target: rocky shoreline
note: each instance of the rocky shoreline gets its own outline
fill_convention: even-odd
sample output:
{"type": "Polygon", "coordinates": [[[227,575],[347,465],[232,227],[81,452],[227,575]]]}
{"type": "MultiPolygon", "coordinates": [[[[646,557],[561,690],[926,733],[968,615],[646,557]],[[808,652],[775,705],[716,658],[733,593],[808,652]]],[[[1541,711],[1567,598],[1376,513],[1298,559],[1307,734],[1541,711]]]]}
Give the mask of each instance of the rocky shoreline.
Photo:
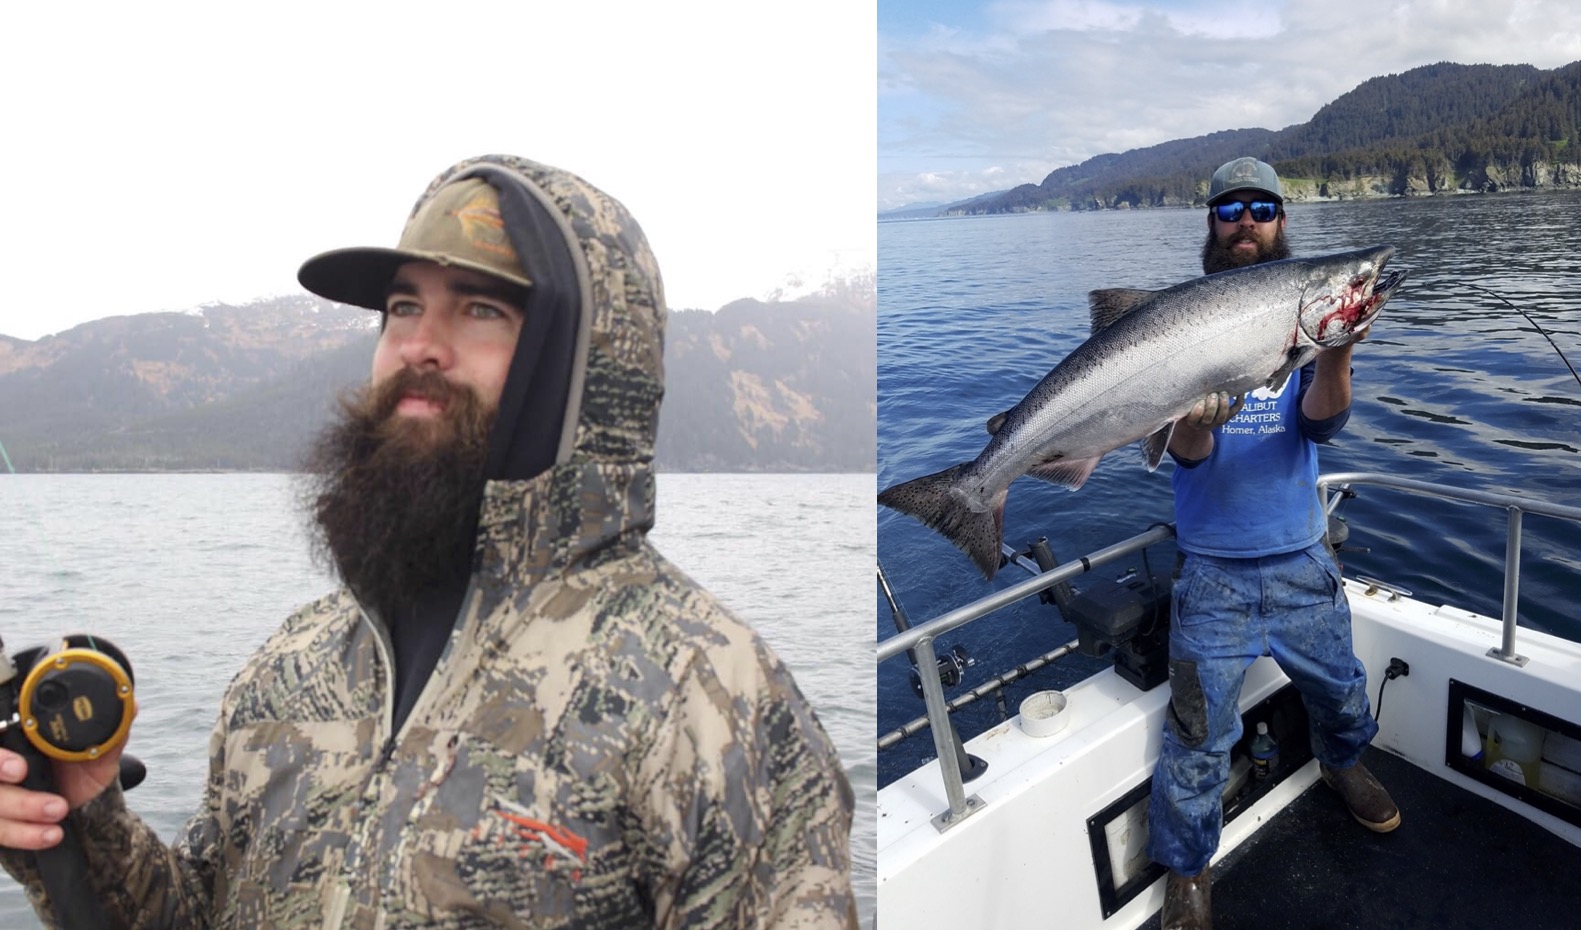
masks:
{"type": "MultiPolygon", "coordinates": [[[[1525,166],[1490,165],[1464,174],[1436,173],[1420,175],[1362,175],[1348,179],[1281,178],[1285,200],[1292,203],[1316,203],[1428,196],[1451,196],[1519,191],[1531,192],[1581,190],[1581,165],[1565,163],[1553,164],[1536,162],[1525,166]]],[[[1002,209],[990,209],[977,204],[942,210],[931,215],[938,217],[1047,212],[1075,212],[1140,209],[1198,209],[1206,206],[1207,181],[1203,181],[1192,199],[1165,197],[1156,202],[1146,203],[1117,198],[1109,204],[1097,199],[1080,204],[1052,201],[1036,207],[1023,205],[1002,209]]]]}

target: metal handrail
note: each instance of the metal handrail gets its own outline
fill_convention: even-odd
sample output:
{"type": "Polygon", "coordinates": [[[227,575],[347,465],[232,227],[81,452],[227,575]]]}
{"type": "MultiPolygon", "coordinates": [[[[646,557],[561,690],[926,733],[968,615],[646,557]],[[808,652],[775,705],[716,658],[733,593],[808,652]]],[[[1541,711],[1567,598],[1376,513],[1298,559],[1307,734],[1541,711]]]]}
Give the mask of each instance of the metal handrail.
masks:
{"type": "Polygon", "coordinates": [[[917,646],[925,638],[931,640],[1003,607],[1078,576],[1096,567],[1153,544],[1174,537],[1173,525],[1161,524],[1138,535],[1010,586],[883,641],[878,647],[877,661],[882,662],[917,646]]]}
{"type": "MultiPolygon", "coordinates": [[[[1013,667],[965,693],[947,700],[947,712],[952,713],[988,695],[1001,691],[1010,684],[1077,651],[1079,647],[1079,640],[1073,640],[1042,655],[1013,667]]],[[[881,751],[897,745],[903,740],[930,726],[932,722],[924,714],[879,737],[876,747],[881,751]]]]}
{"type": "Polygon", "coordinates": [[[1356,484],[1373,485],[1449,499],[1504,508],[1508,512],[1502,616],[1502,641],[1500,646],[1489,650],[1488,655],[1516,665],[1524,666],[1528,660],[1515,652],[1518,610],[1520,558],[1523,513],[1532,513],[1581,523],[1581,507],[1573,507],[1509,494],[1456,488],[1378,473],[1356,472],[1322,474],[1318,480],[1319,495],[1324,494],[1331,485],[1346,488],[1356,484]]]}
{"type": "MultiPolygon", "coordinates": [[[[935,670],[938,662],[933,646],[936,637],[964,626],[1003,607],[1036,594],[1118,558],[1172,537],[1175,527],[1161,523],[1140,534],[996,592],[884,640],[877,648],[877,662],[883,662],[914,649],[919,670],[935,670]]],[[[1462,489],[1376,473],[1343,472],[1320,475],[1317,490],[1321,497],[1332,485],[1343,489],[1355,484],[1373,485],[1467,502],[1505,508],[1508,512],[1502,646],[1489,650],[1488,655],[1521,666],[1528,660],[1514,653],[1523,512],[1581,522],[1581,508],[1501,493],[1462,489]]],[[[930,731],[932,731],[950,808],[933,819],[941,833],[984,807],[979,797],[966,797],[958,761],[950,746],[949,707],[936,673],[920,675],[930,731]]]]}
{"type": "Polygon", "coordinates": [[[882,662],[911,650],[915,652],[929,722],[950,808],[933,819],[936,828],[943,832],[982,808],[983,802],[975,796],[966,797],[959,764],[950,741],[949,710],[936,669],[937,661],[934,645],[936,637],[972,622],[998,609],[1069,580],[1096,567],[1173,536],[1174,526],[1162,524],[1127,540],[1037,575],[889,638],[878,646],[877,661],[882,662]]]}

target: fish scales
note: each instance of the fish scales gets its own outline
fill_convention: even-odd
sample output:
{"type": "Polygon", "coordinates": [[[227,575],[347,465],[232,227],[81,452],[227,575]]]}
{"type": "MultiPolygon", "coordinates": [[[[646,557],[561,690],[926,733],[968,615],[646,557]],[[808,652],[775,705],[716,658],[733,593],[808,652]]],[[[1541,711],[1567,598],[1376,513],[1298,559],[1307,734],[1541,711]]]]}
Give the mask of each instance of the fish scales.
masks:
{"type": "Polygon", "coordinates": [[[1156,467],[1175,425],[1204,395],[1222,391],[1237,396],[1262,386],[1274,386],[1320,351],[1352,342],[1372,321],[1405,275],[1382,272],[1394,249],[1382,246],[1334,255],[1272,262],[1201,277],[1155,292],[1109,290],[1092,292],[1095,333],[1050,371],[1017,405],[990,421],[991,439],[976,459],[884,490],[878,502],[912,516],[949,538],[991,579],[999,566],[1004,503],[1010,483],[1024,473],[1077,490],[1105,453],[1142,438],[1148,470],[1156,467]]]}

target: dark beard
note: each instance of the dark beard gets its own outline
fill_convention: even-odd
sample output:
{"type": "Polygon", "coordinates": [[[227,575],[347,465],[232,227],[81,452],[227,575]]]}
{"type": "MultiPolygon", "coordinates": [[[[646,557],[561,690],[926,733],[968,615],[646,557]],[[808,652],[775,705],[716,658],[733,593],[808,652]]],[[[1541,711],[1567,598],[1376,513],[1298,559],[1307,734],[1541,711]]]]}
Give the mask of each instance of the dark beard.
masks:
{"type": "Polygon", "coordinates": [[[1267,248],[1261,248],[1252,256],[1242,256],[1234,253],[1230,247],[1240,239],[1249,237],[1239,232],[1227,242],[1220,244],[1210,228],[1201,253],[1204,275],[1255,264],[1289,258],[1290,252],[1286,239],[1284,229],[1280,228],[1276,233],[1273,243],[1267,248]]]}
{"type": "Polygon", "coordinates": [[[335,569],[362,604],[386,619],[413,603],[420,592],[443,586],[463,586],[469,576],[494,410],[485,408],[472,390],[451,384],[436,372],[420,374],[405,368],[392,377],[342,398],[340,419],[323,430],[307,454],[300,495],[313,523],[309,528],[315,558],[321,566],[335,569]],[[444,402],[443,412],[430,420],[414,419],[394,414],[402,396],[410,391],[444,402]]]}

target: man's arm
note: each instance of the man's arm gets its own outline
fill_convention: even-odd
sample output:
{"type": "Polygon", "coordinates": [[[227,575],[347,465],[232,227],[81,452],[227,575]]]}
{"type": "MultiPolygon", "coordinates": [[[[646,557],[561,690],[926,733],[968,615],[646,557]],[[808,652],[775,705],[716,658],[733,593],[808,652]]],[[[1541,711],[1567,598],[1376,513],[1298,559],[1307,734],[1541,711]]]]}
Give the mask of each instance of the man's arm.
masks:
{"type": "Polygon", "coordinates": [[[1314,377],[1302,400],[1301,413],[1310,421],[1323,421],[1337,416],[1347,411],[1351,404],[1351,362],[1354,343],[1322,352],[1314,360],[1314,377]]]}
{"type": "MultiPolygon", "coordinates": [[[[167,927],[200,928],[209,926],[216,830],[211,819],[215,773],[224,769],[217,735],[212,740],[210,791],[203,809],[189,822],[184,840],[172,849],[144,821],[127,808],[116,777],[105,772],[118,772],[118,749],[113,758],[55,766],[62,799],[71,803],[70,819],[82,843],[92,887],[81,890],[99,898],[113,926],[150,930],[167,927]]],[[[0,849],[0,864],[24,889],[45,927],[56,928],[55,912],[46,895],[34,858],[22,850],[54,845],[39,834],[43,826],[28,823],[24,814],[46,794],[31,792],[24,794],[13,782],[0,791],[0,821],[7,836],[22,838],[13,848],[0,849]]],[[[21,779],[6,763],[22,758],[0,751],[0,780],[21,779]]]]}
{"type": "Polygon", "coordinates": [[[642,783],[653,783],[657,790],[645,791],[647,835],[668,859],[668,874],[649,878],[655,888],[656,926],[662,930],[855,930],[857,922],[850,872],[850,836],[855,796],[833,746],[789,676],[773,657],[760,654],[761,667],[743,677],[741,655],[709,654],[736,667],[728,670],[705,659],[696,663],[679,686],[677,699],[664,717],[659,741],[644,753],[642,783]]]}

